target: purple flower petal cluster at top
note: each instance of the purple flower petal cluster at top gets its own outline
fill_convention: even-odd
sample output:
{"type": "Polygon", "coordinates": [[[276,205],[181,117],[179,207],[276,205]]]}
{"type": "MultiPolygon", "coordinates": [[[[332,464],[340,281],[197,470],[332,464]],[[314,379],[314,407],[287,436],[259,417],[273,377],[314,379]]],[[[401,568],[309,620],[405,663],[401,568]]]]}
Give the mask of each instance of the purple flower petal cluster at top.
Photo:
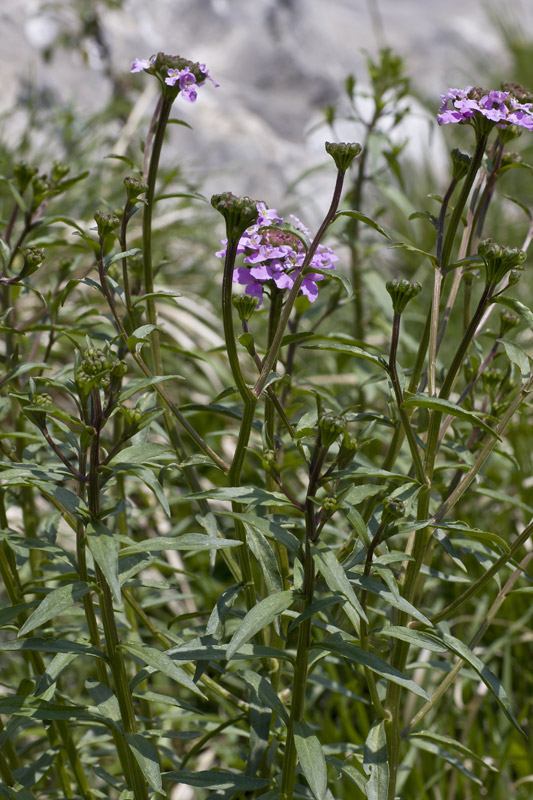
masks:
{"type": "MultiPolygon", "coordinates": [[[[165,83],[169,86],[179,85],[180,94],[184,100],[192,103],[196,101],[197,97],[197,87],[203,85],[206,80],[210,80],[216,88],[220,85],[211,77],[205,64],[200,64],[199,67],[204,76],[202,80],[198,82],[196,77],[189,67],[185,67],[182,69],[176,69],[168,68],[165,83]]],[[[132,64],[130,72],[135,73],[147,70],[151,70],[154,66],[157,56],[153,56],[149,59],[135,59],[132,64]]]]}
{"type": "MultiPolygon", "coordinates": [[[[294,233],[269,226],[278,226],[283,224],[283,218],[278,215],[276,209],[268,209],[263,202],[257,204],[258,218],[255,224],[247,228],[240,240],[237,250],[237,254],[244,254],[243,263],[248,266],[234,268],[233,282],[245,286],[245,293],[257,298],[258,302],[257,308],[262,304],[264,286],[272,283],[280,290],[291,289],[305,258],[305,249],[299,238],[294,233]]],[[[309,267],[322,270],[335,268],[334,263],[339,259],[328,246],[319,245],[309,267]]],[[[318,296],[318,282],[325,278],[321,273],[308,272],[304,277],[300,290],[312,303],[318,296]]],[[[309,232],[298,218],[291,214],[290,221],[292,226],[309,239],[309,232]]],[[[226,254],[226,248],[215,253],[222,259],[226,254]]],[[[222,240],[222,244],[227,244],[227,240],[222,240]]]]}
{"type": "Polygon", "coordinates": [[[529,102],[524,103],[519,101],[511,92],[495,90],[487,91],[468,86],[463,89],[449,89],[445,94],[441,95],[442,103],[437,118],[439,124],[444,124],[468,122],[474,115],[479,114],[502,127],[511,124],[533,131],[533,104],[529,102]],[[447,107],[451,101],[452,107],[447,107]]]}

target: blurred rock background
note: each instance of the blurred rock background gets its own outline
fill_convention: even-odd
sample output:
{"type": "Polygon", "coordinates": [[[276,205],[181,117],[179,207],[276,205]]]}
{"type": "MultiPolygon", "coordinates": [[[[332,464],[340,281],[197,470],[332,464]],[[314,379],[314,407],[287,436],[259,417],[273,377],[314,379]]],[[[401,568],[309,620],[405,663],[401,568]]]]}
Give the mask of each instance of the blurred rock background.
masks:
{"type": "MultiPolygon", "coordinates": [[[[420,99],[419,125],[406,130],[412,140],[410,151],[414,158],[430,145],[436,158],[444,147],[423,101],[430,100],[437,109],[440,93],[450,86],[487,85],[494,80],[515,80],[507,71],[508,58],[496,18],[514,27],[519,35],[533,39],[533,2],[512,0],[497,4],[473,0],[243,0],[0,0],[0,22],[3,33],[2,86],[0,93],[0,110],[7,118],[2,136],[20,136],[25,124],[24,100],[30,92],[40,103],[75,108],[84,116],[102,111],[126,86],[139,93],[128,119],[115,126],[113,151],[124,153],[136,130],[144,131],[156,98],[156,82],[144,75],[129,76],[129,65],[134,57],[147,57],[160,50],[205,62],[221,86],[216,90],[209,84],[194,107],[177,100],[175,113],[195,127],[173,132],[165,157],[180,163],[202,183],[206,193],[228,189],[262,198],[272,206],[293,180],[325,158],[322,143],[333,135],[317,125],[323,117],[321,108],[338,101],[346,75],[354,74],[363,87],[366,81],[365,50],[373,56],[385,45],[404,57],[413,88],[420,99]]],[[[307,191],[315,194],[318,207],[323,206],[321,177],[307,191]]],[[[357,140],[357,129],[339,127],[338,138],[357,140]]]]}

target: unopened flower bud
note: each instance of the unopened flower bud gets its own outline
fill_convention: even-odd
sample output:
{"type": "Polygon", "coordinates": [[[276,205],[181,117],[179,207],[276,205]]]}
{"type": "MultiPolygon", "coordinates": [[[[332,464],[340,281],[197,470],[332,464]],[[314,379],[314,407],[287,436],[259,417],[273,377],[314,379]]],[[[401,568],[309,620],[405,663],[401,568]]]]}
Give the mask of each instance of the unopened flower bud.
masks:
{"type": "Polygon", "coordinates": [[[333,497],[325,497],[322,501],[322,506],[324,510],[329,513],[332,513],[338,509],[339,505],[336,497],[332,496],[333,497]]]}
{"type": "Polygon", "coordinates": [[[512,286],[518,283],[521,278],[521,273],[519,270],[513,269],[509,272],[508,279],[508,286],[512,286]]]}
{"type": "Polygon", "coordinates": [[[259,303],[257,297],[249,295],[236,295],[232,297],[232,302],[238,313],[241,321],[248,321],[259,303]]]}
{"type": "Polygon", "coordinates": [[[331,155],[339,171],[344,172],[349,168],[352,162],[359,154],[362,148],[359,143],[336,143],[326,142],[325,145],[326,152],[331,155]]]}
{"type": "Polygon", "coordinates": [[[521,321],[519,316],[511,311],[506,309],[500,313],[500,326],[499,337],[504,337],[508,332],[514,328],[519,326],[521,321]]]}
{"type": "Polygon", "coordinates": [[[320,415],[318,419],[318,427],[320,435],[320,444],[328,449],[336,440],[336,439],[346,431],[346,421],[340,416],[330,412],[325,412],[320,415]]]}
{"type": "Polygon", "coordinates": [[[51,178],[53,183],[59,183],[70,171],[70,167],[59,162],[55,161],[52,167],[51,178]]]}
{"type": "Polygon", "coordinates": [[[384,526],[392,524],[396,520],[405,515],[405,507],[403,502],[400,498],[388,497],[383,500],[383,510],[380,524],[384,526]]]}
{"type": "Polygon", "coordinates": [[[451,152],[451,155],[453,167],[453,176],[454,180],[459,181],[466,176],[471,163],[472,158],[455,147],[451,152]]]}
{"type": "Polygon", "coordinates": [[[417,282],[413,282],[403,279],[401,280],[395,279],[387,282],[386,288],[391,297],[394,313],[399,314],[403,313],[409,301],[420,293],[422,286],[417,282]]]}
{"type": "Polygon", "coordinates": [[[131,176],[126,176],[124,179],[124,184],[126,189],[127,197],[130,203],[134,203],[141,193],[142,194],[147,191],[148,187],[146,183],[139,179],[131,176]]]}
{"type": "Polygon", "coordinates": [[[344,469],[352,460],[358,448],[357,438],[346,431],[339,449],[336,461],[337,465],[340,469],[344,469]]]}
{"type": "Polygon", "coordinates": [[[486,280],[488,284],[494,287],[513,269],[520,266],[526,259],[527,256],[525,252],[517,248],[507,248],[494,242],[490,238],[481,242],[478,247],[478,253],[485,263],[486,269],[486,280]]]}
{"type": "Polygon", "coordinates": [[[111,214],[100,211],[98,211],[93,215],[97,225],[99,239],[103,240],[108,235],[116,228],[119,226],[120,222],[119,218],[115,214],[111,214]]]}
{"type": "Polygon", "coordinates": [[[43,261],[45,257],[44,249],[33,246],[29,246],[24,252],[24,270],[25,274],[29,274],[37,269],[43,261]]]}
{"type": "Polygon", "coordinates": [[[18,162],[13,165],[13,171],[18,190],[22,193],[24,192],[30,182],[38,172],[37,168],[31,167],[25,162],[18,162]]]}
{"type": "Polygon", "coordinates": [[[258,216],[257,202],[246,196],[238,197],[229,191],[224,193],[213,195],[211,199],[211,204],[224,218],[226,222],[226,229],[228,240],[235,241],[239,241],[245,230],[257,220],[258,216]]]}

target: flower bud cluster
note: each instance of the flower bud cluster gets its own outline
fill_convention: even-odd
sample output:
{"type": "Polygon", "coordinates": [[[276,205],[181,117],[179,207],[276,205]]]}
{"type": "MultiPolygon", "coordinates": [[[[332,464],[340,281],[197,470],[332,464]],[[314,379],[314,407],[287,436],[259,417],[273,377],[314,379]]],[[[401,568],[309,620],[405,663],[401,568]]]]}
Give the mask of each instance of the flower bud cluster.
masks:
{"type": "Polygon", "coordinates": [[[504,337],[510,331],[515,328],[519,326],[521,321],[519,316],[513,312],[506,309],[500,313],[500,324],[499,337],[504,337]]]}
{"type": "Polygon", "coordinates": [[[225,218],[227,235],[229,240],[238,240],[247,228],[257,221],[258,215],[258,203],[247,196],[238,197],[231,192],[222,192],[224,193],[212,195],[211,202],[212,206],[225,218]]]}
{"type": "Polygon", "coordinates": [[[419,282],[411,282],[405,279],[395,279],[387,282],[386,288],[392,300],[393,310],[395,314],[402,314],[410,300],[419,294],[422,288],[419,282]]]}
{"type": "Polygon", "coordinates": [[[97,225],[99,239],[103,240],[108,235],[120,225],[120,218],[114,214],[107,213],[102,211],[98,211],[93,215],[97,225]]]}
{"type": "Polygon", "coordinates": [[[458,148],[454,148],[451,152],[451,155],[453,167],[453,178],[455,181],[459,181],[466,176],[471,163],[471,157],[466,154],[461,152],[458,148]]]}
{"type": "Polygon", "coordinates": [[[148,188],[148,185],[140,179],[130,176],[126,176],[124,179],[124,183],[127,195],[127,198],[130,203],[134,203],[140,195],[146,192],[148,188]]]}
{"type": "Polygon", "coordinates": [[[360,153],[362,148],[360,144],[356,143],[337,143],[325,142],[325,148],[327,153],[332,156],[339,171],[344,172],[348,169],[352,162],[360,153]]]}
{"type": "Polygon", "coordinates": [[[75,372],[75,381],[82,394],[88,395],[93,388],[101,388],[105,390],[109,388],[111,383],[112,378],[120,379],[125,373],[127,369],[126,363],[122,360],[118,359],[101,349],[91,347],[84,351],[82,355],[81,361],[75,372]]]}
{"type": "Polygon", "coordinates": [[[329,448],[337,439],[340,436],[346,432],[346,421],[342,416],[329,412],[323,412],[318,419],[318,428],[320,436],[320,444],[324,447],[329,448]]]}
{"type": "Polygon", "coordinates": [[[405,505],[401,499],[392,497],[386,497],[383,502],[383,510],[381,520],[381,525],[385,526],[390,525],[405,514],[405,505]]]}
{"type": "Polygon", "coordinates": [[[511,248],[505,247],[494,242],[490,238],[479,243],[478,249],[478,253],[484,261],[486,269],[486,281],[488,286],[495,287],[509,273],[522,265],[526,259],[527,254],[518,248],[511,248]]]}

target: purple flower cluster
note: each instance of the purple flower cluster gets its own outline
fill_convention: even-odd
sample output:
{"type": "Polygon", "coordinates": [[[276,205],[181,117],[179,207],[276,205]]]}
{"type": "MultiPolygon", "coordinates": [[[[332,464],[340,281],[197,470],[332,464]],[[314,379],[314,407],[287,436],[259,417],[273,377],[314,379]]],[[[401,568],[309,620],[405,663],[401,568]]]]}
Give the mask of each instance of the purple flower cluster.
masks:
{"type": "Polygon", "coordinates": [[[444,124],[468,122],[476,115],[480,115],[501,127],[511,124],[533,131],[533,103],[529,102],[523,103],[509,91],[492,90],[488,91],[468,86],[464,89],[449,89],[445,94],[441,95],[442,103],[437,118],[439,124],[444,124]],[[452,101],[452,108],[447,106],[452,101]]]}
{"type": "MultiPolygon", "coordinates": [[[[262,304],[264,287],[273,284],[279,289],[291,289],[305,258],[305,249],[300,238],[289,230],[279,230],[278,226],[283,225],[283,218],[278,215],[275,209],[268,209],[264,203],[257,203],[258,217],[256,223],[246,229],[240,240],[237,250],[237,254],[244,254],[243,262],[246,266],[234,268],[233,282],[246,286],[245,293],[258,299],[257,308],[262,304]]],[[[321,270],[335,268],[333,263],[339,260],[331,249],[325,246],[319,245],[309,267],[321,270]]],[[[323,280],[324,276],[320,273],[308,272],[301,283],[301,291],[312,303],[318,296],[317,282],[323,280]]],[[[308,239],[309,232],[298,218],[291,214],[290,225],[308,239]]],[[[222,259],[226,254],[226,248],[215,254],[222,259]]],[[[222,240],[223,244],[227,245],[227,240],[222,240]]]]}
{"type": "MultiPolygon", "coordinates": [[[[166,67],[166,76],[164,79],[165,84],[171,87],[178,85],[179,91],[184,100],[193,103],[197,100],[197,87],[203,85],[206,80],[210,80],[216,88],[220,85],[210,76],[208,68],[203,64],[196,65],[201,76],[199,81],[189,65],[192,62],[186,62],[186,65],[182,69],[176,68],[166,67]]],[[[155,72],[157,56],[153,55],[150,59],[135,59],[132,64],[130,72],[135,73],[143,71],[155,72]]]]}

